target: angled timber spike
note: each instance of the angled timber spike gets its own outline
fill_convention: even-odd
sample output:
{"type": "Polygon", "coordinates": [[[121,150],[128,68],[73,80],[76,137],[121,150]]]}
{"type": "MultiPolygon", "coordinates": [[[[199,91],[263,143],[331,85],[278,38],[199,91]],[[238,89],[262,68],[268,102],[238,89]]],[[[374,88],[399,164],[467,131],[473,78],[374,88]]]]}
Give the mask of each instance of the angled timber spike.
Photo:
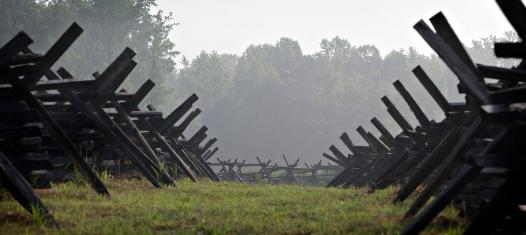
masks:
{"type": "MultiPolygon", "coordinates": [[[[116,101],[112,101],[112,103],[114,107],[117,111],[119,115],[127,124],[132,130],[134,130],[135,137],[137,138],[140,145],[143,149],[144,151],[150,158],[155,164],[160,165],[157,154],[155,152],[134,122],[133,122],[128,114],[124,108],[116,101]]],[[[162,172],[164,173],[161,173],[163,177],[166,177],[168,182],[175,182],[168,174],[164,174],[167,172],[162,172]]]]}
{"type": "Polygon", "coordinates": [[[296,167],[298,164],[300,160],[299,158],[294,162],[295,163],[291,165],[294,167],[296,167]]]}
{"type": "Polygon", "coordinates": [[[413,128],[396,107],[390,100],[387,96],[383,96],[381,99],[387,108],[387,111],[399,126],[402,130],[409,131],[414,130],[413,128]]]}
{"type": "Polygon", "coordinates": [[[368,135],[366,130],[361,126],[359,126],[356,130],[362,138],[366,141],[369,146],[370,147],[377,150],[375,145],[373,141],[373,140],[370,139],[369,135],[368,135]]]}
{"type": "MultiPolygon", "coordinates": [[[[134,51],[129,48],[125,48],[119,55],[97,78],[97,82],[92,89],[88,89],[87,93],[92,95],[97,93],[101,94],[106,87],[112,83],[114,79],[115,74],[122,72],[128,65],[132,59],[136,54],[134,51]]],[[[98,74],[94,74],[95,77],[98,74]]]]}
{"type": "Polygon", "coordinates": [[[70,71],[68,71],[63,67],[61,67],[56,71],[59,76],[63,79],[73,79],[74,77],[73,75],[68,72],[70,71]]]}
{"type": "Polygon", "coordinates": [[[214,143],[217,142],[217,138],[211,138],[213,139],[209,139],[205,145],[199,150],[199,154],[202,156],[211,146],[213,146],[214,143]]]}
{"type": "Polygon", "coordinates": [[[459,159],[463,157],[462,151],[469,140],[471,140],[480,128],[481,124],[481,119],[477,118],[469,127],[465,132],[463,132],[456,144],[447,154],[443,160],[443,162],[433,175],[424,189],[415,200],[404,216],[404,220],[405,219],[416,214],[420,208],[424,206],[433,193],[436,192],[453,168],[455,164],[459,159]]]}
{"type": "Polygon", "coordinates": [[[334,162],[338,164],[339,165],[343,166],[347,166],[347,164],[343,162],[342,162],[338,159],[326,153],[323,153],[322,156],[323,156],[329,160],[334,162]]]}
{"type": "Polygon", "coordinates": [[[282,158],[283,158],[287,166],[290,167],[290,165],[287,159],[284,154],[282,154],[282,158]]]}
{"type": "MultiPolygon", "coordinates": [[[[430,173],[439,164],[442,159],[444,155],[448,154],[458,142],[459,128],[454,128],[447,133],[447,134],[433,150],[425,160],[419,167],[411,176],[406,184],[404,184],[398,192],[393,202],[399,202],[403,201],[409,197],[416,189],[420,185],[428,178],[430,173]]],[[[460,143],[462,145],[464,144],[460,143]]]]}
{"type": "Polygon", "coordinates": [[[349,161],[349,160],[336,146],[332,145],[329,148],[329,149],[338,160],[339,162],[344,163],[341,165],[347,165],[349,161]]]}
{"type": "Polygon", "coordinates": [[[155,137],[165,151],[167,151],[170,156],[174,159],[184,172],[191,180],[195,182],[199,181],[197,176],[195,172],[189,167],[181,157],[177,150],[172,147],[165,138],[165,137],[160,134],[149,122],[145,122],[145,123],[149,130],[155,137]]]}
{"type": "Polygon", "coordinates": [[[204,156],[205,161],[206,160],[213,156],[219,149],[218,147],[215,147],[208,155],[204,156]]]}
{"type": "Polygon", "coordinates": [[[14,38],[7,42],[4,46],[0,48],[0,68],[4,67],[5,66],[18,54],[22,51],[29,45],[34,41],[28,36],[28,35],[23,32],[18,33],[14,38]]]}
{"type": "Polygon", "coordinates": [[[157,111],[155,107],[151,104],[149,104],[146,106],[149,111],[157,111]]]}
{"type": "Polygon", "coordinates": [[[378,130],[384,138],[385,138],[389,145],[393,145],[395,140],[393,136],[385,127],[376,117],[373,117],[370,121],[378,130]]]}
{"type": "Polygon", "coordinates": [[[467,65],[464,62],[442,38],[433,32],[425,22],[421,20],[413,27],[438,55],[453,72],[473,97],[481,104],[489,104],[494,103],[489,91],[482,82],[478,74],[474,73],[472,69],[467,65]]]}
{"type": "Polygon", "coordinates": [[[64,53],[74,42],[80,35],[83,31],[81,27],[77,24],[73,23],[61,36],[38,62],[36,63],[34,68],[30,74],[24,79],[23,86],[29,89],[35,84],[49,71],[51,67],[64,53]]]}
{"type": "Polygon", "coordinates": [[[448,101],[421,67],[422,66],[416,66],[412,71],[415,76],[424,87],[426,90],[432,97],[442,110],[446,114],[451,111],[451,107],[448,101]]]}
{"type": "Polygon", "coordinates": [[[181,137],[183,133],[190,124],[201,112],[202,111],[198,108],[197,108],[189,114],[187,116],[181,123],[171,130],[171,135],[174,137],[172,138],[177,138],[181,137]]]}
{"type": "Polygon", "coordinates": [[[192,145],[195,145],[196,147],[200,147],[198,146],[202,144],[201,143],[209,136],[206,133],[202,135],[200,135],[200,137],[193,142],[192,141],[192,145]]]}
{"type": "Polygon", "coordinates": [[[183,117],[184,114],[190,110],[193,104],[194,103],[198,100],[198,96],[195,94],[193,94],[189,97],[171,113],[166,117],[164,122],[160,128],[159,130],[163,133],[173,126],[179,119],[183,117]]]}
{"type": "Polygon", "coordinates": [[[359,155],[360,154],[356,152],[355,146],[346,132],[344,132],[340,135],[340,139],[349,150],[355,155],[359,155]]]}
{"type": "Polygon", "coordinates": [[[139,104],[147,95],[153,88],[155,85],[155,83],[149,79],[143,83],[135,93],[133,97],[127,102],[125,104],[126,107],[137,107],[139,104]]]}
{"type": "Polygon", "coordinates": [[[33,190],[28,182],[12,164],[2,152],[0,152],[0,181],[3,187],[7,189],[18,203],[24,207],[24,209],[30,213],[34,213],[36,208],[41,211],[43,217],[46,222],[50,223],[58,228],[58,224],[51,214],[33,190]]]}
{"type": "Polygon", "coordinates": [[[121,70],[115,70],[114,73],[109,74],[105,79],[108,81],[104,87],[99,87],[99,91],[100,93],[95,97],[99,100],[101,100],[108,99],[115,95],[115,92],[121,84],[125,81],[128,76],[136,66],[137,64],[135,61],[131,60],[123,66],[121,70]]]}
{"type": "Polygon", "coordinates": [[[408,105],[414,114],[418,121],[422,127],[427,127],[432,124],[431,123],[422,110],[410,94],[399,80],[396,80],[393,84],[402,97],[408,105]]]}
{"type": "Polygon", "coordinates": [[[198,141],[198,140],[202,138],[203,135],[206,135],[206,133],[208,129],[206,126],[202,126],[188,141],[190,142],[188,143],[194,143],[198,141]]]}
{"type": "Polygon", "coordinates": [[[389,147],[380,140],[373,135],[372,133],[368,132],[367,131],[367,135],[369,139],[370,140],[371,140],[373,144],[378,151],[384,153],[390,151],[389,147]]]}
{"type": "Polygon", "coordinates": [[[481,169],[477,166],[465,164],[462,167],[459,174],[455,176],[451,183],[439,194],[437,196],[423,211],[402,230],[401,234],[417,234],[423,230],[432,220],[439,212],[443,210],[454,197],[460,193],[473,178],[478,175],[481,169]]]}
{"type": "Polygon", "coordinates": [[[437,34],[449,45],[458,56],[475,74],[479,74],[479,73],[473,62],[470,57],[460,40],[454,31],[446,18],[441,11],[429,19],[435,29],[437,34]]]}

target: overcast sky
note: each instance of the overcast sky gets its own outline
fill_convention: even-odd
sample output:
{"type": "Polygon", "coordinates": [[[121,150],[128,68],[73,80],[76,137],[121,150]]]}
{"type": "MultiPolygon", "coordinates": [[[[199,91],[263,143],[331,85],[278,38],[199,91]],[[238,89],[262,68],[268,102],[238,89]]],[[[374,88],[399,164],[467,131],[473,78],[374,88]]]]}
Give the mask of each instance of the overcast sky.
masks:
{"type": "Polygon", "coordinates": [[[175,22],[180,23],[171,36],[179,51],[188,58],[194,58],[201,50],[210,51],[215,50],[221,53],[241,54],[249,44],[274,43],[282,36],[298,40],[304,53],[309,54],[319,50],[319,44],[322,39],[338,36],[348,39],[353,45],[372,44],[377,46],[383,55],[393,49],[406,48],[412,46],[425,53],[431,52],[412,27],[419,19],[428,19],[440,10],[445,14],[463,42],[493,34],[499,35],[511,28],[493,0],[341,0],[174,0],[158,0],[158,6],[165,11],[173,12],[175,22]]]}

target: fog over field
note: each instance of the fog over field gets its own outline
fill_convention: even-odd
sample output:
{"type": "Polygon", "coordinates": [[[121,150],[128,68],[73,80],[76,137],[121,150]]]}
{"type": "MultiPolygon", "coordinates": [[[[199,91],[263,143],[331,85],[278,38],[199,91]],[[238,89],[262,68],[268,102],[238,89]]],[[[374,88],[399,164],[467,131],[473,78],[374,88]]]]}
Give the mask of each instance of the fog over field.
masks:
{"type": "MultiPolygon", "coordinates": [[[[311,163],[319,161],[330,145],[336,142],[342,132],[347,131],[356,144],[364,144],[354,129],[360,125],[374,134],[379,135],[369,121],[374,116],[381,120],[395,135],[400,131],[387,113],[380,99],[386,93],[402,111],[409,112],[408,108],[391,84],[400,79],[431,119],[440,120],[443,116],[410,71],[419,63],[451,101],[458,101],[456,81],[448,70],[411,27],[424,16],[429,18],[440,10],[449,18],[476,63],[509,65],[511,61],[495,60],[492,55],[492,41],[504,38],[515,41],[515,35],[507,33],[511,28],[492,0],[440,1],[420,0],[398,1],[276,1],[246,1],[236,0],[214,1],[158,1],[156,6],[152,1],[119,0],[115,1],[46,1],[37,4],[32,1],[7,1],[0,10],[5,19],[0,22],[0,43],[3,44],[19,31],[23,29],[36,39],[33,48],[44,50],[75,20],[84,28],[84,33],[61,61],[78,77],[89,77],[94,69],[102,70],[127,45],[137,52],[137,66],[124,86],[132,91],[148,78],[156,82],[158,86],[142,105],[153,103],[165,112],[169,112],[194,92],[201,98],[196,105],[204,111],[185,135],[190,136],[204,123],[209,127],[209,136],[218,138],[218,157],[246,159],[251,162],[258,156],[280,162],[282,154],[294,159],[298,158],[311,163]],[[27,11],[11,11],[20,7],[27,11]]],[[[415,117],[408,113],[409,122],[416,124],[415,117]]]]}
{"type": "MultiPolygon", "coordinates": [[[[228,158],[253,159],[256,155],[281,161],[281,154],[311,162],[316,162],[332,143],[339,143],[338,136],[346,130],[356,143],[365,143],[354,131],[360,125],[377,134],[369,119],[375,115],[394,132],[399,131],[385,110],[379,98],[387,93],[403,111],[410,112],[390,83],[400,78],[415,97],[424,110],[435,115],[429,117],[439,121],[442,117],[437,105],[431,101],[410,71],[420,63],[452,101],[458,100],[455,81],[450,73],[436,57],[430,57],[432,51],[413,29],[412,25],[425,16],[430,17],[441,10],[450,20],[459,35],[479,63],[486,61],[491,65],[491,43],[484,41],[472,44],[472,39],[487,38],[490,33],[510,31],[511,27],[493,1],[489,0],[446,1],[416,0],[394,1],[341,1],[337,0],[321,1],[236,1],[177,1],[161,0],[157,8],[174,12],[175,20],[181,24],[170,34],[177,47],[188,60],[196,59],[187,67],[180,63],[179,80],[173,83],[178,90],[177,97],[184,97],[196,90],[202,99],[205,108],[209,108],[201,118],[220,139],[221,156],[228,158]]],[[[411,123],[416,124],[414,117],[408,114],[411,123]]]]}

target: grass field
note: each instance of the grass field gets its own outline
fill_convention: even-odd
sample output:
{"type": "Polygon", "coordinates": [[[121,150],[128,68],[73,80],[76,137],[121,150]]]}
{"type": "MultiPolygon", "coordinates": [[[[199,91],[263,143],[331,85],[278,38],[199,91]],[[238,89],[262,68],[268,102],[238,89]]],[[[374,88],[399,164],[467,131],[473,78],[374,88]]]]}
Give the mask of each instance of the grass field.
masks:
{"type": "MultiPolygon", "coordinates": [[[[397,234],[403,227],[399,220],[407,208],[408,204],[391,205],[389,202],[395,191],[394,187],[368,194],[364,189],[331,189],[320,187],[310,187],[260,184],[256,185],[247,185],[223,182],[219,183],[205,182],[194,183],[180,180],[177,186],[160,189],[153,188],[146,181],[130,180],[107,180],[107,185],[112,195],[110,199],[97,196],[87,186],[70,183],[53,185],[52,189],[38,190],[39,195],[61,225],[59,229],[48,227],[37,216],[33,217],[8,196],[6,192],[2,192],[4,201],[0,201],[0,234],[175,234],[370,234],[397,234]]],[[[442,213],[424,233],[431,234],[460,234],[466,223],[456,217],[457,210],[450,208],[442,213]]]]}

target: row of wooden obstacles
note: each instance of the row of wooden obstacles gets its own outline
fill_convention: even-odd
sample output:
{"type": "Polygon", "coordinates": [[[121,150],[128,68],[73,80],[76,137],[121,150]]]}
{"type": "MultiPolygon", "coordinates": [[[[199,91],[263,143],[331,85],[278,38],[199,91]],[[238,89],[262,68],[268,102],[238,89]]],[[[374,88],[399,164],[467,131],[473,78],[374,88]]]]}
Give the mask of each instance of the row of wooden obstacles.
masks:
{"type": "MultiPolygon", "coordinates": [[[[378,138],[360,126],[357,130],[368,146],[356,146],[345,132],[339,137],[352,153],[347,155],[334,146],[329,147],[332,154],[322,155],[346,168],[327,185],[333,187],[369,187],[371,191],[393,185],[400,185],[400,189],[394,198],[393,203],[405,201],[414,193],[415,199],[403,218],[407,225],[401,234],[418,234],[447,206],[452,204],[461,209],[462,215],[469,218],[470,224],[465,233],[470,234],[517,234],[526,232],[526,188],[523,184],[526,178],[525,156],[526,148],[521,144],[526,136],[526,63],[523,59],[516,67],[506,68],[477,64],[473,62],[447,20],[441,12],[430,18],[434,31],[422,20],[413,27],[459,79],[458,91],[465,96],[465,103],[449,103],[420,66],[413,70],[414,75],[444,112],[446,118],[438,123],[429,119],[399,80],[393,84],[419,122],[414,128],[387,97],[381,97],[389,114],[403,131],[397,135],[391,134],[376,117],[370,120],[382,135],[378,138]]],[[[520,0],[497,0],[498,5],[521,39],[526,40],[526,9],[520,0]]],[[[499,42],[494,45],[496,57],[526,59],[526,44],[522,42],[499,42]]]]}
{"type": "Polygon", "coordinates": [[[285,166],[274,163],[273,165],[271,159],[265,162],[256,156],[257,163],[247,163],[246,159],[239,162],[237,158],[233,160],[232,159],[222,160],[217,157],[217,162],[209,162],[208,165],[217,167],[217,174],[221,180],[230,181],[238,181],[242,183],[259,183],[264,182],[274,184],[292,184],[315,185],[322,185],[328,182],[344,169],[342,166],[329,164],[324,166],[321,160],[315,164],[304,163],[304,167],[299,166],[300,159],[297,159],[294,163],[290,163],[287,158],[283,155],[285,166]]]}
{"type": "Polygon", "coordinates": [[[57,225],[56,221],[33,191],[32,184],[40,187],[48,185],[50,181],[62,181],[74,172],[78,172],[85,177],[95,192],[106,196],[110,195],[109,191],[96,174],[96,170],[108,170],[114,174],[125,174],[129,168],[139,173],[156,187],[175,184],[175,178],[187,177],[197,182],[200,178],[208,178],[216,182],[220,179],[206,162],[218,149],[211,149],[217,139],[213,138],[202,144],[207,137],[205,125],[189,138],[185,138],[183,132],[200,112],[199,108],[190,111],[198,98],[194,93],[165,118],[153,105],[148,105],[148,110],[140,110],[139,104],[153,88],[155,84],[149,79],[134,93],[118,89],[137,64],[133,59],[135,53],[127,47],[102,73],[95,72],[92,78],[81,79],[75,77],[62,67],[55,70],[51,68],[64,53],[82,33],[82,29],[74,22],[44,55],[29,50],[32,39],[22,31],[0,49],[0,123],[0,178],[1,186],[7,189],[20,204],[30,212],[41,211],[48,222],[57,225]]]}

